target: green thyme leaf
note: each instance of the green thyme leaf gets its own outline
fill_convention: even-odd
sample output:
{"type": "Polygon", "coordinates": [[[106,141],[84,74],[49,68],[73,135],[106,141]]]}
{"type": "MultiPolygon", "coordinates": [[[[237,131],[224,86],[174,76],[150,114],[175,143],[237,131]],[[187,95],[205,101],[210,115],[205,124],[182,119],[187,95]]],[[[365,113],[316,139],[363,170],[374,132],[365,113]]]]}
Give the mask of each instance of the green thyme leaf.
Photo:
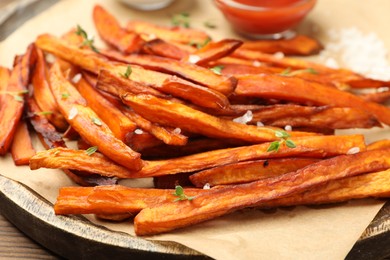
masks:
{"type": "Polygon", "coordinates": [[[94,146],[90,147],[84,151],[86,152],[88,156],[90,156],[95,153],[98,149],[98,147],[97,146],[94,146]]]}
{"type": "Polygon", "coordinates": [[[61,96],[62,99],[66,99],[71,95],[68,93],[62,93],[61,96]]]}
{"type": "Polygon", "coordinates": [[[131,66],[127,66],[127,68],[125,72],[126,73],[120,73],[120,77],[121,76],[128,79],[130,76],[132,72],[132,70],[131,66]]]}
{"type": "Polygon", "coordinates": [[[77,25],[77,27],[76,34],[82,37],[84,41],[83,40],[82,46],[88,46],[95,52],[99,53],[99,51],[94,45],[94,39],[92,38],[88,38],[88,35],[84,29],[79,25],[77,25]]]}
{"type": "Polygon", "coordinates": [[[291,68],[286,68],[285,70],[280,73],[280,75],[285,76],[295,76],[303,73],[318,74],[318,73],[315,69],[311,68],[296,70],[292,71],[291,68]]]}
{"type": "Polygon", "coordinates": [[[208,28],[213,29],[217,28],[217,26],[213,23],[210,21],[206,21],[205,23],[204,21],[204,26],[208,28]]]}
{"type": "Polygon", "coordinates": [[[203,43],[197,43],[196,45],[197,49],[200,49],[204,47],[210,42],[211,42],[211,38],[207,38],[203,43]]]}
{"type": "Polygon", "coordinates": [[[223,65],[219,65],[211,68],[209,69],[212,70],[215,74],[220,75],[221,75],[222,70],[224,67],[223,65]]]}
{"type": "Polygon", "coordinates": [[[23,102],[24,100],[23,95],[29,93],[29,91],[27,90],[23,90],[21,91],[4,91],[0,92],[0,94],[6,94],[11,95],[14,99],[15,100],[19,102],[23,102]]]}
{"type": "Polygon", "coordinates": [[[275,141],[271,143],[267,150],[267,152],[277,152],[279,150],[280,146],[280,141],[275,141]]]}
{"type": "Polygon", "coordinates": [[[176,14],[172,16],[171,21],[172,25],[175,26],[180,26],[185,28],[189,28],[190,26],[189,17],[190,17],[189,13],[187,13],[183,12],[183,13],[176,14]]]}
{"type": "Polygon", "coordinates": [[[275,136],[279,138],[285,139],[290,137],[290,134],[285,131],[280,130],[276,130],[275,132],[275,136]]]}
{"type": "Polygon", "coordinates": [[[287,147],[291,148],[295,148],[296,146],[294,142],[291,140],[289,139],[285,141],[287,147]]]}
{"type": "Polygon", "coordinates": [[[91,119],[94,124],[98,126],[102,126],[102,122],[99,118],[95,117],[94,117],[91,119]]]}
{"type": "Polygon", "coordinates": [[[39,112],[34,112],[35,115],[48,115],[53,114],[53,111],[43,111],[39,112]]]}
{"type": "Polygon", "coordinates": [[[187,200],[191,201],[192,200],[196,197],[194,196],[187,196],[184,192],[184,190],[182,186],[178,185],[176,185],[175,188],[175,193],[174,191],[173,195],[179,197],[174,200],[174,201],[187,200]]]}

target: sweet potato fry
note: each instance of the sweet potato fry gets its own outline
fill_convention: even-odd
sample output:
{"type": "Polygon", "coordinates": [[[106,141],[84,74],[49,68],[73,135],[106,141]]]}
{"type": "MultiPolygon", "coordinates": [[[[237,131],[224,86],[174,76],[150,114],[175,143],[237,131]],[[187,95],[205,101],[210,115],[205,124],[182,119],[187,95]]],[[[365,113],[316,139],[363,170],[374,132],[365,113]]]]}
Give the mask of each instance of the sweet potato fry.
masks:
{"type": "Polygon", "coordinates": [[[93,11],[93,18],[95,26],[101,38],[107,43],[122,52],[126,54],[139,52],[141,49],[144,42],[138,34],[127,31],[123,28],[120,25],[116,18],[112,15],[100,5],[95,5],[93,11]]]}
{"type": "Polygon", "coordinates": [[[139,170],[142,166],[142,161],[140,158],[140,154],[132,150],[120,140],[114,137],[113,133],[104,122],[100,121],[95,112],[90,108],[71,100],[79,97],[76,95],[81,96],[77,91],[62,75],[57,64],[55,64],[50,71],[50,85],[61,112],[65,117],[69,124],[89,143],[94,146],[98,146],[99,151],[106,155],[111,159],[121,165],[133,170],[139,170]],[[63,94],[73,92],[72,97],[63,98],[63,94]]]}
{"type": "Polygon", "coordinates": [[[266,160],[248,161],[224,165],[199,172],[193,174],[189,177],[192,183],[197,187],[202,187],[207,183],[211,186],[231,184],[246,183],[266,178],[273,177],[293,171],[295,171],[308,165],[319,161],[319,159],[303,158],[284,158],[282,159],[274,159],[266,160]]]}
{"type": "Polygon", "coordinates": [[[244,41],[242,46],[239,48],[263,52],[272,54],[274,53],[281,52],[287,55],[303,55],[303,56],[316,54],[324,48],[321,43],[317,40],[305,35],[300,34],[288,39],[266,40],[260,40],[244,41]]]}
{"type": "Polygon", "coordinates": [[[49,121],[54,125],[61,131],[65,131],[68,126],[68,124],[65,119],[59,111],[56,102],[52,93],[51,92],[48,81],[48,70],[43,52],[37,48],[37,59],[34,72],[32,76],[32,83],[34,88],[33,95],[41,111],[46,111],[51,113],[46,115],[49,121]]]}
{"type": "Polygon", "coordinates": [[[176,27],[172,27],[157,25],[143,21],[136,20],[132,20],[127,23],[126,29],[131,32],[142,35],[146,38],[151,39],[159,38],[170,42],[172,41],[187,44],[202,44],[210,38],[205,32],[198,30],[190,28],[176,27]]]}
{"type": "MultiPolygon", "coordinates": [[[[141,129],[146,131],[151,134],[159,140],[163,141],[165,144],[179,146],[186,145],[188,138],[184,135],[179,132],[175,131],[175,129],[169,129],[165,127],[160,126],[149,121],[134,112],[129,110],[125,110],[124,112],[126,116],[127,116],[141,128],[141,129]]],[[[153,142],[154,147],[155,142],[153,142]]],[[[140,147],[137,148],[140,149],[140,147]]]]}
{"type": "Polygon", "coordinates": [[[188,56],[190,52],[171,43],[169,43],[161,39],[155,39],[145,43],[143,47],[143,50],[145,53],[159,56],[173,59],[178,60],[180,60],[188,56]]]}
{"type": "Polygon", "coordinates": [[[0,110],[4,103],[3,98],[4,100],[4,96],[8,95],[6,93],[5,94],[8,83],[10,75],[10,71],[8,68],[0,66],[0,110]]]}
{"type": "Polygon", "coordinates": [[[390,124],[390,109],[382,105],[372,102],[368,102],[357,96],[334,88],[330,88],[316,82],[310,82],[299,78],[291,77],[285,77],[277,75],[263,75],[244,75],[238,76],[239,82],[235,90],[236,95],[241,96],[246,96],[266,98],[271,98],[294,101],[301,103],[309,103],[319,105],[328,105],[342,107],[354,107],[363,109],[375,115],[379,121],[388,125],[390,124]]]}
{"type": "MultiPolygon", "coordinates": [[[[131,68],[131,72],[128,79],[139,84],[144,84],[152,87],[165,93],[173,95],[190,101],[197,105],[212,108],[219,109],[228,106],[228,99],[221,93],[176,77],[174,76],[154,71],[144,69],[133,65],[131,68]],[[176,88],[178,87],[182,88],[179,90],[176,88]],[[173,85],[169,84],[174,81],[173,85]]],[[[61,58],[98,75],[101,69],[105,69],[110,70],[111,73],[119,75],[125,74],[128,69],[128,65],[124,64],[116,64],[110,63],[104,58],[89,50],[81,49],[74,46],[69,46],[62,40],[49,35],[42,35],[37,38],[36,43],[39,47],[46,51],[53,53],[61,58]]]]}
{"type": "Polygon", "coordinates": [[[30,44],[25,54],[20,59],[16,59],[16,63],[12,71],[5,91],[6,95],[3,95],[2,101],[2,105],[0,108],[0,155],[6,154],[12,142],[15,131],[23,112],[24,102],[23,94],[27,93],[27,86],[29,78],[30,67],[35,57],[34,45],[30,44]]]}
{"type": "Polygon", "coordinates": [[[214,61],[229,55],[242,45],[242,41],[231,39],[227,39],[216,42],[210,42],[201,48],[185,57],[185,58],[181,60],[199,65],[204,65],[209,62],[214,61]]]}
{"type": "Polygon", "coordinates": [[[136,129],[136,130],[132,136],[125,143],[135,151],[140,152],[143,157],[142,151],[147,148],[159,146],[163,144],[163,142],[150,133],[142,130],[143,129],[136,129]]]}
{"type": "Polygon", "coordinates": [[[162,204],[156,207],[143,209],[134,219],[135,231],[137,235],[150,235],[165,232],[215,218],[240,209],[297,193],[327,182],[364,173],[385,170],[390,167],[390,150],[375,150],[349,155],[343,155],[309,165],[301,169],[273,178],[269,178],[249,183],[221,188],[197,195],[196,198],[190,201],[171,202],[162,204]]]}
{"type": "Polygon", "coordinates": [[[384,140],[379,140],[374,142],[367,145],[367,150],[384,149],[390,148],[390,139],[382,139],[384,140]]]}
{"type": "Polygon", "coordinates": [[[371,128],[377,126],[381,126],[377,119],[370,113],[362,109],[355,107],[341,107],[321,106],[317,107],[313,106],[303,106],[292,104],[283,104],[279,105],[272,105],[259,107],[255,110],[252,110],[252,123],[261,122],[266,125],[281,127],[288,125],[295,127],[311,127],[322,128],[339,129],[362,128],[371,128]]]}
{"type": "Polygon", "coordinates": [[[84,79],[82,77],[75,85],[78,90],[82,96],[86,99],[88,106],[106,123],[113,133],[115,137],[125,142],[128,134],[133,132],[136,129],[137,125],[126,116],[116,107],[106,99],[84,79]]]}
{"type": "Polygon", "coordinates": [[[20,120],[18,125],[16,129],[13,141],[11,145],[11,152],[13,160],[16,166],[17,165],[28,165],[29,163],[30,158],[36,153],[35,149],[33,147],[31,139],[26,122],[22,120],[20,120]]]}
{"type": "Polygon", "coordinates": [[[369,93],[358,95],[365,100],[370,102],[383,103],[388,102],[386,101],[390,100],[390,88],[387,90],[371,93],[369,93]]]}
{"type": "Polygon", "coordinates": [[[228,96],[232,93],[237,83],[235,78],[219,75],[208,69],[187,62],[183,62],[161,57],[149,55],[132,55],[124,56],[111,51],[104,51],[103,54],[109,57],[122,62],[139,65],[145,68],[179,76],[185,79],[210,88],[220,92],[228,96]]]}
{"type": "MultiPolygon", "coordinates": [[[[56,202],[54,206],[55,214],[61,215],[68,214],[108,214],[137,213],[144,208],[155,206],[165,202],[173,201],[177,198],[174,194],[173,196],[174,190],[170,189],[155,189],[133,188],[118,185],[114,186],[86,187],[65,187],[60,189],[56,202]]],[[[205,192],[207,190],[191,188],[184,189],[185,195],[194,196],[205,192]]]]}
{"type": "MultiPolygon", "coordinates": [[[[178,128],[192,133],[196,133],[215,138],[230,138],[234,140],[240,140],[248,142],[260,142],[276,140],[275,134],[275,130],[267,127],[258,127],[250,125],[246,125],[227,120],[221,119],[193,109],[185,105],[165,100],[149,95],[134,95],[127,93],[122,96],[123,102],[131,107],[136,112],[150,121],[163,125],[178,128]]],[[[307,133],[292,132],[291,135],[311,135],[307,133]]]]}
{"type": "Polygon", "coordinates": [[[30,169],[35,170],[41,168],[66,169],[81,171],[91,174],[94,173],[104,176],[109,177],[128,178],[132,178],[132,171],[115,163],[111,160],[102,154],[97,152],[89,154],[87,150],[74,150],[62,147],[58,147],[47,150],[38,152],[30,159],[30,169]]]}
{"type": "Polygon", "coordinates": [[[321,158],[339,155],[348,153],[352,148],[357,150],[364,151],[365,147],[364,139],[362,135],[335,136],[314,136],[290,138],[296,143],[296,148],[289,148],[283,145],[280,148],[278,152],[268,152],[269,143],[216,150],[201,153],[177,158],[163,160],[145,161],[144,168],[139,171],[134,173],[132,177],[148,177],[172,174],[183,172],[193,172],[227,164],[240,162],[244,161],[266,159],[293,157],[321,158]]]}
{"type": "Polygon", "coordinates": [[[326,184],[318,186],[305,192],[263,203],[260,203],[256,206],[263,208],[298,205],[304,205],[325,204],[341,202],[354,199],[369,198],[386,198],[390,197],[390,185],[389,181],[390,169],[384,171],[374,172],[332,181],[326,184]]]}

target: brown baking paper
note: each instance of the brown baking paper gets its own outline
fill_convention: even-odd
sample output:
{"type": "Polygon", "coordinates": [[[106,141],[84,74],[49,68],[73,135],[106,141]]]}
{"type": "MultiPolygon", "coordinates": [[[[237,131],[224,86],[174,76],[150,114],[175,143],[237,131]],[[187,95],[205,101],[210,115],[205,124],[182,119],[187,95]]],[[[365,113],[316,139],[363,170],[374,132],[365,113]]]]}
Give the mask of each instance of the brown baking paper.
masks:
{"type": "MultiPolygon", "coordinates": [[[[149,239],[169,240],[178,242],[217,259],[343,259],[369,223],[382,206],[383,202],[372,200],[362,200],[325,207],[299,207],[287,209],[279,209],[273,212],[265,212],[258,210],[244,210],[213,220],[166,234],[155,236],[149,239]]],[[[28,44],[34,40],[40,33],[50,33],[59,36],[77,24],[81,25],[90,34],[96,34],[92,21],[92,10],[94,2],[101,4],[116,16],[123,24],[130,19],[141,19],[162,24],[170,25],[170,16],[175,13],[190,12],[190,22],[192,27],[204,29],[215,39],[238,37],[229,26],[210,0],[183,0],[177,1],[167,9],[149,12],[141,12],[130,9],[116,1],[105,0],[93,1],[63,0],[40,15],[32,19],[22,26],[4,41],[0,43],[0,65],[11,67],[14,55],[23,53],[28,44]],[[210,29],[203,26],[206,21],[214,23],[218,28],[210,29]]],[[[390,9],[390,2],[386,0],[372,0],[369,4],[352,0],[320,0],[314,10],[297,30],[308,33],[325,42],[328,29],[356,27],[365,32],[375,32],[390,50],[390,34],[386,27],[389,23],[386,12],[390,9]]],[[[49,200],[54,203],[60,187],[74,185],[61,171],[44,169],[31,172],[28,167],[15,167],[10,156],[0,158],[0,174],[24,183],[49,200]]],[[[97,221],[91,216],[86,216],[92,221],[112,229],[134,234],[132,223],[115,224],[97,221]]],[[[389,136],[389,129],[373,129],[365,132],[368,142],[389,136]]],[[[144,180],[127,180],[126,184],[135,186],[144,185],[144,180]]],[[[102,44],[99,40],[97,46],[102,44]]]]}

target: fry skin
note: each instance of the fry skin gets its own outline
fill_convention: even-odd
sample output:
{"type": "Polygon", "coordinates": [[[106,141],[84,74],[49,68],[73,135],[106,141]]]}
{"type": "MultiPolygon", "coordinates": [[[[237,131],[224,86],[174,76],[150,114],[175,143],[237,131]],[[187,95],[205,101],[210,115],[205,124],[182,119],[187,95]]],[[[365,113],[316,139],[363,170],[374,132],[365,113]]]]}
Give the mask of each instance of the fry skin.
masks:
{"type": "Polygon", "coordinates": [[[36,153],[35,149],[33,147],[31,137],[30,137],[26,122],[22,120],[20,120],[18,125],[16,129],[13,141],[11,145],[11,152],[13,160],[16,166],[17,165],[28,165],[29,163],[30,158],[36,153]]]}

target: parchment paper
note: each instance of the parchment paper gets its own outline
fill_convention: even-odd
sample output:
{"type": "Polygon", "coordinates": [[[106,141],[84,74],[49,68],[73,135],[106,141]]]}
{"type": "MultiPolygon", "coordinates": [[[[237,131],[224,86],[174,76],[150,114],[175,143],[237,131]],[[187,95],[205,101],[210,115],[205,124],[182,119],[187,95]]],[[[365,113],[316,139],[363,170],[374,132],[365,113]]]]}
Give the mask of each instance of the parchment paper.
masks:
{"type": "MultiPolygon", "coordinates": [[[[183,229],[167,234],[152,237],[149,239],[169,240],[176,241],[218,259],[343,259],[378,211],[383,203],[375,200],[362,200],[332,206],[315,208],[299,207],[287,210],[279,209],[275,212],[264,212],[257,210],[242,211],[188,228],[183,229]]],[[[92,13],[93,3],[100,3],[117,17],[124,25],[127,19],[142,19],[156,23],[169,25],[172,13],[189,12],[192,27],[205,29],[215,39],[237,37],[210,0],[181,0],[164,10],[149,12],[141,12],[130,9],[116,1],[111,0],[63,0],[42,14],[29,21],[0,44],[0,65],[11,67],[14,55],[23,53],[27,45],[35,39],[38,34],[48,32],[59,36],[78,23],[89,33],[97,35],[92,22],[92,13]],[[203,25],[207,21],[215,23],[218,29],[208,29],[203,25]]],[[[366,32],[374,31],[386,45],[390,50],[390,33],[386,28],[389,23],[388,12],[390,5],[389,0],[371,0],[369,5],[365,1],[345,0],[320,0],[314,10],[297,30],[310,34],[325,41],[327,30],[331,28],[342,28],[357,27],[366,32]]],[[[26,184],[54,203],[60,187],[73,185],[61,171],[47,170],[30,171],[28,167],[15,167],[10,156],[0,159],[0,173],[26,184]]],[[[114,230],[120,230],[134,235],[132,223],[113,224],[97,221],[91,216],[87,216],[93,221],[114,230]]],[[[369,143],[379,138],[388,138],[389,130],[374,129],[366,132],[369,143]]],[[[135,181],[129,181],[135,186],[135,181]]],[[[97,45],[102,45],[98,40],[97,45]]]]}

